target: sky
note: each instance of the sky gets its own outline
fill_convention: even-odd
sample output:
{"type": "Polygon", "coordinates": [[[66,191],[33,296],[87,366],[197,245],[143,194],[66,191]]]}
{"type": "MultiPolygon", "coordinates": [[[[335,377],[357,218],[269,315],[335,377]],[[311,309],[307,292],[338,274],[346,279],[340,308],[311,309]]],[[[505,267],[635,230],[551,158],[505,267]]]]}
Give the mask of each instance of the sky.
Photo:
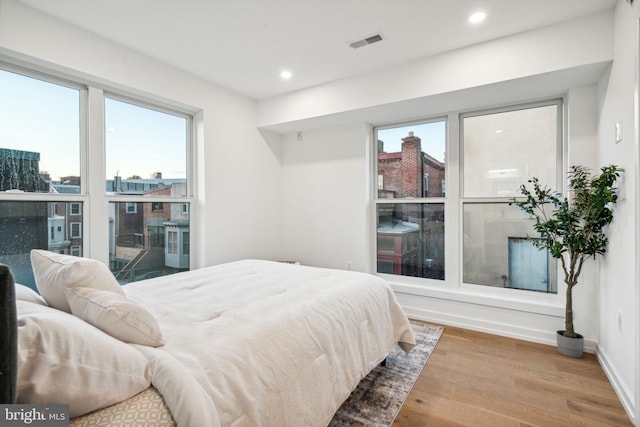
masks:
{"type": "MultiPolygon", "coordinates": [[[[48,172],[54,181],[63,176],[80,176],[80,90],[0,70],[0,148],[6,148],[40,153],[39,170],[48,172]]],[[[164,178],[184,178],[186,174],[186,142],[187,122],[184,118],[106,98],[105,109],[106,180],[118,174],[125,179],[135,174],[147,179],[153,172],[162,172],[164,178]]]]}
{"type": "Polygon", "coordinates": [[[446,149],[446,121],[436,121],[438,122],[421,123],[385,129],[379,129],[376,137],[384,142],[384,151],[388,153],[401,151],[402,138],[408,137],[410,131],[421,140],[422,151],[428,154],[439,161],[444,162],[446,149]]]}
{"type": "Polygon", "coordinates": [[[107,178],[111,178],[117,175],[126,178],[136,174],[147,179],[155,172],[162,172],[163,178],[186,178],[186,142],[187,122],[184,118],[110,99],[107,99],[105,104],[106,150],[106,168],[107,178]]]}

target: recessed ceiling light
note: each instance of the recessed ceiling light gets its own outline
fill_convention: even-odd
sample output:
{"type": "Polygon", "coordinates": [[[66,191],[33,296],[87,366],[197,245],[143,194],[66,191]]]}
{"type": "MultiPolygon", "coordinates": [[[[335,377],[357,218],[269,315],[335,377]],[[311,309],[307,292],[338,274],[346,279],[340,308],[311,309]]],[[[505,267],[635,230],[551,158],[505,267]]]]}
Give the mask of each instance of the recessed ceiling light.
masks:
{"type": "Polygon", "coordinates": [[[468,20],[469,22],[475,24],[479,23],[485,20],[486,16],[487,16],[485,12],[477,12],[473,14],[468,18],[468,20]]]}
{"type": "Polygon", "coordinates": [[[280,74],[280,77],[285,80],[288,80],[292,78],[292,72],[287,70],[283,70],[280,74]]]}

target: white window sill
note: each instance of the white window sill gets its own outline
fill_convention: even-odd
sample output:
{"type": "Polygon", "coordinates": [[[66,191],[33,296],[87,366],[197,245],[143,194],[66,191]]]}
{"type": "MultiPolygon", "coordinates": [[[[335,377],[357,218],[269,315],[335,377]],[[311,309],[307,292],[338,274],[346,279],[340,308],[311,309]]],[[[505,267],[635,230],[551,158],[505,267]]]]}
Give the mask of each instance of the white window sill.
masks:
{"type": "Polygon", "coordinates": [[[564,299],[560,294],[550,294],[512,289],[497,288],[486,286],[463,284],[459,286],[453,286],[445,281],[440,281],[425,279],[418,279],[394,275],[380,274],[379,276],[385,279],[396,293],[461,302],[465,303],[533,313],[558,317],[563,317],[565,308],[564,299]]]}

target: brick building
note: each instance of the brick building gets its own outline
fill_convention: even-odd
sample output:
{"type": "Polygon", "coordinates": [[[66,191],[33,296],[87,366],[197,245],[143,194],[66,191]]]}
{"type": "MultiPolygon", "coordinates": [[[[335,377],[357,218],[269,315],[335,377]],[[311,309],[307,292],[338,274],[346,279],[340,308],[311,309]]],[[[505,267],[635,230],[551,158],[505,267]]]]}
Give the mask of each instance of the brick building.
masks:
{"type": "Polygon", "coordinates": [[[384,141],[378,141],[378,189],[380,198],[432,197],[443,197],[445,193],[445,165],[422,150],[420,138],[409,132],[408,136],[402,139],[402,148],[400,152],[384,153],[384,141]]]}

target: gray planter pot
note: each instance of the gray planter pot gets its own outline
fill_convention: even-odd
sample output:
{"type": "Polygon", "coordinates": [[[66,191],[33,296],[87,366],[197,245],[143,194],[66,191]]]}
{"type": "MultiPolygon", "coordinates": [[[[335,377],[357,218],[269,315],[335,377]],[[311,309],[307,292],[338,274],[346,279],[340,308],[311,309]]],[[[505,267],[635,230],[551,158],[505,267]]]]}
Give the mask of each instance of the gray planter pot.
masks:
{"type": "Polygon", "coordinates": [[[562,329],[557,332],[557,348],[560,353],[566,356],[576,358],[581,358],[583,355],[583,344],[584,340],[582,335],[578,334],[576,338],[565,337],[563,334],[564,332],[562,329]]]}

